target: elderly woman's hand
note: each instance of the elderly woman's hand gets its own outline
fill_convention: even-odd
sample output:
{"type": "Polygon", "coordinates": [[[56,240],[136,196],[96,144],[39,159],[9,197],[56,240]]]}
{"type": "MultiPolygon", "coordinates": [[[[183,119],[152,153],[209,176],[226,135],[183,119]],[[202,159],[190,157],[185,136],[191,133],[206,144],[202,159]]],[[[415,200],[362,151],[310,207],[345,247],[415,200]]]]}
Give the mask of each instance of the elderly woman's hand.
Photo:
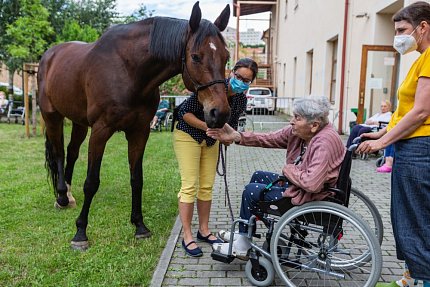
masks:
{"type": "Polygon", "coordinates": [[[384,148],[384,146],[380,140],[369,140],[361,143],[358,147],[355,152],[361,154],[367,154],[375,152],[384,148]]]}
{"type": "Polygon", "coordinates": [[[210,137],[220,141],[220,142],[224,143],[230,143],[234,142],[235,136],[235,132],[236,132],[232,127],[227,124],[225,124],[223,128],[209,128],[206,130],[206,134],[210,137]]]}

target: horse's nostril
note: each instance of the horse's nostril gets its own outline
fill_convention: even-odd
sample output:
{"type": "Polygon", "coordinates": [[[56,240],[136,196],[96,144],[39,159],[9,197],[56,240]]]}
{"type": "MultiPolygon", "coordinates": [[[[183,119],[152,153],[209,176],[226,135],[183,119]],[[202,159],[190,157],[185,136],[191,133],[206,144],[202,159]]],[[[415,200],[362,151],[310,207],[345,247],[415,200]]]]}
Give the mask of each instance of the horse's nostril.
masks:
{"type": "Polygon", "coordinates": [[[214,108],[215,109],[210,110],[209,114],[212,119],[217,119],[219,114],[219,111],[218,110],[214,108]]]}

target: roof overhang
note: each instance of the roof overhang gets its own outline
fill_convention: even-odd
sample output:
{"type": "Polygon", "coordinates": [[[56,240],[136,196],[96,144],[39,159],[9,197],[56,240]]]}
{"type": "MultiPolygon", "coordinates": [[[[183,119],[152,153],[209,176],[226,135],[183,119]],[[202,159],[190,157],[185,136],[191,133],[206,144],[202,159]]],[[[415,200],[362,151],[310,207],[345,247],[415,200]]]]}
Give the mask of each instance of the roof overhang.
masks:
{"type": "Polygon", "coordinates": [[[234,7],[233,12],[233,16],[237,17],[237,7],[240,6],[240,16],[244,16],[249,15],[265,12],[271,11],[274,4],[275,6],[277,2],[272,0],[257,0],[259,1],[253,0],[233,0],[233,5],[234,7]]]}

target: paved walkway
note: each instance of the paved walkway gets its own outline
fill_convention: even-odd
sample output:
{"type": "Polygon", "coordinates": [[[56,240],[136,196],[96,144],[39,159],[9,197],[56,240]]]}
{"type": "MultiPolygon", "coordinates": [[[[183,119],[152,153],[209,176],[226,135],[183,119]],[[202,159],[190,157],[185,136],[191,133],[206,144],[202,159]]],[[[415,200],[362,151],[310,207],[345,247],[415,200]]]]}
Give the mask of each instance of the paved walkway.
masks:
{"type": "MultiPolygon", "coordinates": [[[[246,262],[239,260],[235,260],[230,264],[221,263],[212,259],[210,255],[211,249],[209,245],[204,243],[199,244],[205,254],[197,259],[186,256],[181,246],[181,223],[177,220],[168,243],[163,253],[153,278],[151,286],[252,286],[246,278],[244,270],[246,262]]],[[[380,212],[384,222],[384,238],[382,247],[383,261],[382,279],[388,281],[398,279],[398,274],[402,274],[403,264],[396,259],[394,243],[389,214],[390,202],[390,174],[376,174],[375,157],[367,160],[354,159],[351,175],[353,186],[362,191],[373,200],[380,212]]],[[[285,150],[280,150],[246,147],[232,145],[228,150],[228,183],[235,219],[238,215],[242,190],[255,170],[281,171],[285,156],[285,150]]],[[[225,204],[224,186],[223,177],[217,176],[214,192],[210,223],[210,230],[214,233],[221,229],[228,229],[230,225],[230,217],[228,208],[225,204]]],[[[196,234],[198,228],[196,216],[193,221],[193,228],[196,234]]],[[[277,278],[273,286],[282,286],[280,282],[277,278]]]]}

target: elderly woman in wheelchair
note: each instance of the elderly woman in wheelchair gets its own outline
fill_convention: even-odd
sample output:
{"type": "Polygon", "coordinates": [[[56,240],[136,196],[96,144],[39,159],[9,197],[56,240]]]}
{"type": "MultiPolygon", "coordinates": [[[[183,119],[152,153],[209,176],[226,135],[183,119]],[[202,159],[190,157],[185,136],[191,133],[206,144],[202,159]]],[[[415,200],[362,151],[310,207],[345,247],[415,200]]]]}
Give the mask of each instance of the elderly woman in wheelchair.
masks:
{"type": "Polygon", "coordinates": [[[295,99],[291,124],[278,131],[267,133],[238,132],[226,125],[221,129],[208,129],[208,135],[223,141],[233,141],[240,145],[270,148],[283,148],[287,150],[286,159],[281,176],[272,172],[259,171],[255,172],[242,194],[240,217],[232,225],[231,231],[220,231],[218,236],[227,243],[214,244],[212,258],[229,264],[235,258],[248,260],[245,271],[248,278],[255,286],[269,286],[273,280],[274,270],[288,286],[301,286],[304,279],[288,279],[300,272],[318,272],[321,278],[349,279],[358,280],[351,273],[351,269],[360,268],[359,281],[368,281],[359,286],[372,286],[378,280],[381,267],[380,248],[375,236],[364,222],[347,209],[350,186],[349,172],[351,164],[351,150],[346,153],[341,139],[328,120],[330,104],[325,97],[309,97],[295,99]],[[260,220],[269,228],[262,248],[252,240],[261,237],[256,232],[256,219],[260,220]],[[354,240],[360,245],[360,249],[340,247],[339,242],[345,233],[355,236],[354,240]],[[235,232],[235,228],[238,223],[240,232],[235,232]],[[338,178],[339,172],[344,173],[343,178],[338,178]],[[362,275],[369,271],[370,275],[362,275]],[[370,261],[372,266],[367,266],[370,261]],[[363,279],[367,276],[371,279],[363,279]]]}

